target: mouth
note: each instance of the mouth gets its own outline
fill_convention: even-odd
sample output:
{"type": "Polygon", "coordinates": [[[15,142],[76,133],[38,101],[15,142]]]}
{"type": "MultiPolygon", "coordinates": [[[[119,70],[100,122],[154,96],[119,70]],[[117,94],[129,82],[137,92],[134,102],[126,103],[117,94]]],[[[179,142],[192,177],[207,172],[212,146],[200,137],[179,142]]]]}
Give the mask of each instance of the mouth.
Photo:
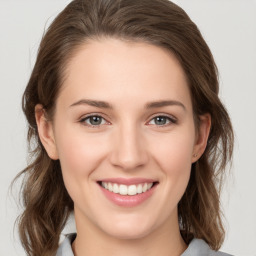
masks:
{"type": "Polygon", "coordinates": [[[128,179],[124,178],[109,178],[111,179],[106,179],[98,181],[97,182],[101,190],[107,199],[111,202],[118,206],[125,207],[133,207],[138,206],[145,202],[149,200],[155,192],[157,186],[159,182],[151,179],[139,178],[132,178],[128,179]]]}
{"type": "Polygon", "coordinates": [[[98,183],[101,187],[110,192],[124,196],[134,196],[136,195],[145,193],[150,190],[158,184],[160,182],[151,182],[153,181],[147,182],[143,182],[132,184],[124,184],[115,182],[105,181],[98,181],[98,183]]]}

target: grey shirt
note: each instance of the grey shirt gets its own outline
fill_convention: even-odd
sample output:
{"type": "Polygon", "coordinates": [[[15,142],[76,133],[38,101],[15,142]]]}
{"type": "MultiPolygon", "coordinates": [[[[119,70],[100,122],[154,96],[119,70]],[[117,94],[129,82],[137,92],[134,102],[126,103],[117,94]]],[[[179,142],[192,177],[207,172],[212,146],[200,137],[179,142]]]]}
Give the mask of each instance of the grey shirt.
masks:
{"type": "MultiPolygon", "coordinates": [[[[181,256],[232,256],[232,255],[221,252],[214,251],[210,249],[210,248],[206,242],[200,239],[196,239],[194,238],[191,242],[186,250],[181,256]]],[[[56,256],[74,256],[71,246],[72,241],[76,238],[76,234],[69,234],[61,244],[58,249],[56,256]]]]}

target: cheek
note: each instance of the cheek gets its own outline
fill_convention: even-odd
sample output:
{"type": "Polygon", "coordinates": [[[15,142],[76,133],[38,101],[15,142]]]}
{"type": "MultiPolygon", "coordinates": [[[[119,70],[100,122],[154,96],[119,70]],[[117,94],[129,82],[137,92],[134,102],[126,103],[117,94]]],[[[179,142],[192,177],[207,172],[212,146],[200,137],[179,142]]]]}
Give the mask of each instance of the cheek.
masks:
{"type": "Polygon", "coordinates": [[[71,129],[65,129],[59,130],[58,135],[56,139],[57,147],[58,152],[61,166],[63,178],[65,185],[71,197],[75,201],[82,196],[80,192],[85,190],[84,183],[91,184],[86,182],[93,179],[93,175],[91,175],[94,171],[101,163],[102,160],[106,154],[106,145],[102,143],[102,138],[91,135],[86,135],[82,132],[69,128],[71,129]]]}
{"type": "Polygon", "coordinates": [[[163,142],[154,152],[155,159],[160,167],[163,174],[163,179],[162,181],[165,185],[165,191],[166,197],[173,200],[167,201],[171,204],[170,207],[172,207],[172,202],[178,203],[185,191],[190,177],[193,150],[194,142],[194,135],[190,132],[184,132],[180,133],[173,133],[168,136],[163,142]]]}
{"type": "Polygon", "coordinates": [[[106,151],[106,149],[102,142],[102,138],[93,135],[83,134],[82,132],[78,132],[74,129],[64,129],[57,135],[57,148],[61,164],[62,164],[62,168],[64,172],[72,172],[73,174],[86,175],[97,166],[98,162],[100,162],[106,151]]]}
{"type": "Polygon", "coordinates": [[[192,158],[194,143],[194,138],[189,133],[177,134],[174,133],[164,140],[159,146],[155,152],[155,154],[159,160],[159,162],[163,168],[163,169],[167,170],[169,169],[179,173],[188,168],[183,168],[186,167],[190,167],[192,162],[192,158]]]}
{"type": "Polygon", "coordinates": [[[86,136],[71,129],[62,129],[58,134],[56,141],[57,143],[57,148],[59,156],[64,183],[69,194],[75,203],[84,203],[87,193],[90,188],[91,182],[87,181],[93,179],[93,175],[91,175],[94,171],[100,164],[105,155],[106,149],[102,143],[100,143],[100,139],[93,136],[86,136]]]}

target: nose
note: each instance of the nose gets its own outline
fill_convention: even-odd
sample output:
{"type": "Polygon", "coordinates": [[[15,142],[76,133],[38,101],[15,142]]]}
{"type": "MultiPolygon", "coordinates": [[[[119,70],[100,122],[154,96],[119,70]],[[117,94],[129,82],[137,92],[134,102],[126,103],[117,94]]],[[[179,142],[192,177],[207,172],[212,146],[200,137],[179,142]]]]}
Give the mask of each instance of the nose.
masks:
{"type": "Polygon", "coordinates": [[[138,128],[134,127],[124,127],[126,128],[121,128],[116,131],[113,142],[112,146],[112,150],[110,158],[111,164],[124,170],[134,170],[145,165],[149,160],[146,144],[141,133],[138,128]]]}

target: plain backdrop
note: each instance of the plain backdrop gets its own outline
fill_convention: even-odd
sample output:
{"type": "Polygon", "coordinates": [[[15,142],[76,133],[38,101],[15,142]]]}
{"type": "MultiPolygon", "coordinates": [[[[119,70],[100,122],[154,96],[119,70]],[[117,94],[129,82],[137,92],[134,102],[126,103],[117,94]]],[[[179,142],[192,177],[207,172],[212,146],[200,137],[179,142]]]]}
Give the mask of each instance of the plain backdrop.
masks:
{"type": "MultiPolygon", "coordinates": [[[[220,71],[220,95],[229,112],[233,122],[236,138],[233,166],[222,196],[223,207],[226,218],[227,235],[222,250],[238,256],[256,256],[256,181],[256,152],[255,148],[256,140],[256,0],[175,0],[186,11],[198,26],[211,49],[220,71]]],[[[16,231],[13,227],[16,218],[20,211],[15,202],[19,188],[18,182],[13,192],[15,201],[9,191],[10,183],[14,177],[26,164],[27,151],[26,140],[26,123],[21,108],[21,97],[34,64],[38,46],[44,30],[69,1],[65,0],[29,0],[0,0],[0,158],[1,162],[0,191],[0,255],[16,256],[25,254],[21,247],[16,231]]],[[[74,226],[71,222],[65,231],[73,230],[74,226]]]]}

